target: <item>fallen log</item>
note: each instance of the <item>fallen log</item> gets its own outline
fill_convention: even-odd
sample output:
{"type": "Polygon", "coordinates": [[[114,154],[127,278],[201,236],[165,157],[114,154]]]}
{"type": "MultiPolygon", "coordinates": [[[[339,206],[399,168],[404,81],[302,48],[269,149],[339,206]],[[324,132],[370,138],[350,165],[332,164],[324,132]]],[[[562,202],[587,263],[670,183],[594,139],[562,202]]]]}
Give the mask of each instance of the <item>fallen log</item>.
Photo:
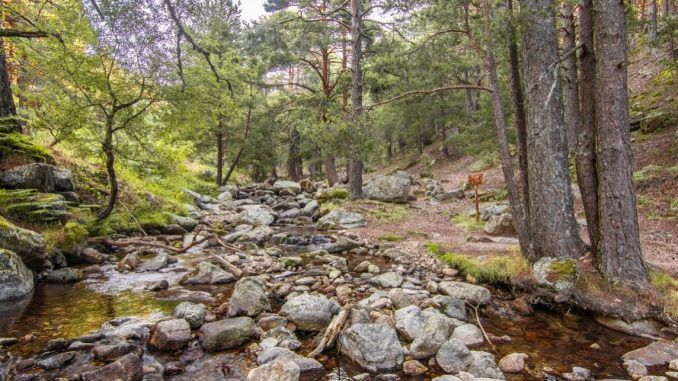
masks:
{"type": "Polygon", "coordinates": [[[318,346],[310,353],[305,357],[311,358],[315,358],[327,348],[331,347],[336,339],[342,331],[350,315],[350,310],[351,306],[346,306],[335,316],[326,329],[318,346]]]}
{"type": "Polygon", "coordinates": [[[220,263],[223,267],[237,278],[239,278],[242,276],[243,272],[234,265],[229,262],[220,256],[216,254],[210,254],[210,257],[220,263]]]}

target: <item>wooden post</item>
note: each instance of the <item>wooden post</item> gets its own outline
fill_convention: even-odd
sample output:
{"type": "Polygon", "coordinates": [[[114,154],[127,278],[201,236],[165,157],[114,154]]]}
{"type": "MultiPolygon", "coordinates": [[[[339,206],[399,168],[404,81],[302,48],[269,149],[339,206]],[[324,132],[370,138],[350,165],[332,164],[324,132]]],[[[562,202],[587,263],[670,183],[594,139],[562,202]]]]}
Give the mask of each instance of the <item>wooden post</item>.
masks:
{"type": "Polygon", "coordinates": [[[475,200],[476,218],[476,222],[480,222],[479,201],[478,188],[483,182],[483,175],[484,174],[481,173],[477,174],[472,174],[468,176],[468,183],[474,187],[475,200]]]}

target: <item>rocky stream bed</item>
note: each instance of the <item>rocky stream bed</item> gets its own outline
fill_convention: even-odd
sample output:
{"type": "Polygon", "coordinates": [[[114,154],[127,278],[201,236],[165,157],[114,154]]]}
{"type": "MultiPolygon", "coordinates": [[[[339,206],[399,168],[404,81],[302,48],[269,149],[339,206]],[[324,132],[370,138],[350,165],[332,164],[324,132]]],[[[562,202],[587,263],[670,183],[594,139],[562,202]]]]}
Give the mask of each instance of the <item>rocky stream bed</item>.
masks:
{"type": "Polygon", "coordinates": [[[319,205],[332,191],[315,189],[313,184],[280,181],[272,185],[261,184],[242,188],[226,187],[218,199],[190,192],[197,203],[191,218],[180,219],[172,230],[149,236],[100,239],[81,252],[84,264],[45,272],[30,298],[0,304],[0,380],[299,380],[437,380],[624,379],[661,380],[647,374],[676,377],[678,344],[670,339],[659,340],[626,335],[597,324],[591,317],[574,313],[564,315],[537,308],[508,291],[490,289],[461,281],[455,271],[400,251],[395,244],[366,242],[349,230],[365,223],[361,216],[338,208],[318,220],[319,205]]]}

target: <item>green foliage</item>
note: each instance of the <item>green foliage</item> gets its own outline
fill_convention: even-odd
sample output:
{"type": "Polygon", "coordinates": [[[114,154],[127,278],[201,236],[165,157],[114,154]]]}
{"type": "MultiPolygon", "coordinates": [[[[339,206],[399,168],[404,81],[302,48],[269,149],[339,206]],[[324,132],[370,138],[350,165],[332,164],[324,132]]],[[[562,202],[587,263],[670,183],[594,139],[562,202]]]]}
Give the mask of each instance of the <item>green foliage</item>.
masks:
{"type": "Polygon", "coordinates": [[[28,136],[16,132],[14,133],[0,133],[0,159],[3,159],[12,155],[28,157],[31,161],[43,162],[52,162],[53,160],[47,150],[43,147],[33,142],[28,136]]]}
{"type": "Polygon", "coordinates": [[[651,181],[659,176],[662,169],[662,167],[657,165],[648,165],[642,169],[634,172],[633,174],[633,178],[636,183],[641,183],[651,181]]]}
{"type": "Polygon", "coordinates": [[[520,255],[502,256],[493,256],[482,260],[478,258],[474,258],[461,254],[442,251],[439,245],[435,244],[427,244],[426,247],[430,252],[444,263],[453,268],[457,269],[462,277],[472,282],[493,284],[498,283],[509,283],[518,277],[523,277],[530,273],[530,266],[520,255]]]}
{"type": "Polygon", "coordinates": [[[77,222],[69,221],[64,225],[63,230],[63,241],[60,247],[65,252],[70,252],[74,251],[77,247],[81,245],[85,242],[89,235],[88,230],[84,226],[77,222]]]}
{"type": "Polygon", "coordinates": [[[401,241],[405,238],[401,237],[403,236],[397,235],[385,234],[387,235],[383,235],[378,238],[381,241],[396,242],[401,241]]]}
{"type": "Polygon", "coordinates": [[[678,317],[678,279],[671,275],[663,272],[655,271],[650,271],[650,279],[655,288],[659,291],[662,296],[664,308],[664,310],[669,316],[678,317]]]}
{"type": "Polygon", "coordinates": [[[39,193],[34,190],[14,190],[0,189],[0,212],[9,217],[23,222],[38,225],[50,225],[68,219],[71,215],[66,208],[67,204],[60,195],[44,193],[39,193]]]}

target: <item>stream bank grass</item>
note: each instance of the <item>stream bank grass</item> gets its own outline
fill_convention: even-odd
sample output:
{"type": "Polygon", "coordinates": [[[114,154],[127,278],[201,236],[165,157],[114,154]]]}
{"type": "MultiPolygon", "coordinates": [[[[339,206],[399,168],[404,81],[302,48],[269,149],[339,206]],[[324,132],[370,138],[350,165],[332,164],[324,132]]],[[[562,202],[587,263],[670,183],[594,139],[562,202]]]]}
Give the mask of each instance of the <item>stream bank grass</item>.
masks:
{"type": "Polygon", "coordinates": [[[451,221],[455,226],[460,228],[467,232],[472,231],[478,230],[482,230],[484,226],[484,221],[476,221],[475,216],[469,216],[465,213],[461,213],[452,217],[451,221]]]}
{"type": "Polygon", "coordinates": [[[678,279],[668,274],[657,271],[650,271],[650,279],[652,283],[662,296],[664,307],[664,311],[669,315],[673,317],[678,317],[678,279]]]}
{"type": "Polygon", "coordinates": [[[426,247],[433,255],[449,266],[459,271],[459,274],[467,280],[473,283],[509,283],[513,280],[531,275],[531,267],[523,257],[519,255],[511,255],[495,256],[480,258],[474,258],[463,254],[443,251],[438,244],[427,244],[426,247]]]}

